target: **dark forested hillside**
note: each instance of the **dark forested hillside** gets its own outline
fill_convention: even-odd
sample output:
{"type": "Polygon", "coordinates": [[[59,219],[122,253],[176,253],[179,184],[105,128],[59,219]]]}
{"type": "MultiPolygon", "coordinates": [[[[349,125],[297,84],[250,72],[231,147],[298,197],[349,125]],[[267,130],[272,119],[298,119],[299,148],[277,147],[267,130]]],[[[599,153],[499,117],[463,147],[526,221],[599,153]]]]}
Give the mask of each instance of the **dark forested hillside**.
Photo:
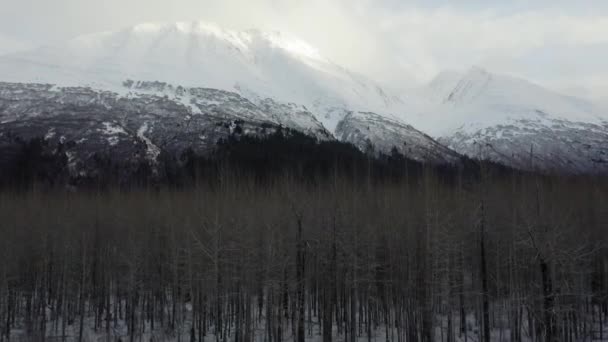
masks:
{"type": "Polygon", "coordinates": [[[16,340],[117,341],[426,341],[585,341],[608,339],[608,183],[606,178],[539,176],[472,164],[449,170],[424,167],[395,156],[369,160],[348,146],[330,144],[319,147],[299,142],[297,159],[292,145],[277,138],[262,147],[254,141],[224,145],[214,159],[185,158],[174,177],[203,177],[177,186],[140,186],[132,189],[104,188],[70,191],[35,186],[25,190],[5,190],[0,196],[0,341],[16,340]]]}
{"type": "Polygon", "coordinates": [[[444,182],[454,182],[460,177],[467,181],[480,178],[482,166],[489,174],[505,176],[522,173],[511,168],[487,161],[474,161],[463,156],[458,161],[448,164],[426,164],[407,158],[395,149],[389,154],[368,154],[348,143],[336,141],[321,141],[296,131],[283,128],[276,132],[263,137],[236,135],[220,141],[208,154],[198,154],[188,148],[180,155],[172,155],[162,150],[157,162],[138,159],[118,159],[110,154],[98,152],[91,155],[83,171],[75,172],[70,164],[70,157],[62,144],[51,146],[45,139],[39,138],[26,141],[20,140],[10,147],[0,148],[0,187],[26,189],[35,184],[46,189],[51,188],[105,189],[114,188],[126,189],[168,186],[173,187],[188,187],[202,183],[212,186],[229,177],[250,179],[259,184],[273,182],[277,177],[286,176],[305,183],[320,184],[338,177],[357,182],[409,181],[416,182],[425,171],[436,173],[444,182]]]}

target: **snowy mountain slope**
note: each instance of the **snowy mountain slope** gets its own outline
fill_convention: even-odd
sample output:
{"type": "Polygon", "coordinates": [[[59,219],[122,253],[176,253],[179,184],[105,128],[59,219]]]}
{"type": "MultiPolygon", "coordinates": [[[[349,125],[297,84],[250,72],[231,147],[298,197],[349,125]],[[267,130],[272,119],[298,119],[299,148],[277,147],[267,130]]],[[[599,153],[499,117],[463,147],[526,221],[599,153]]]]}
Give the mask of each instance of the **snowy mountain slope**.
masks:
{"type": "MultiPolygon", "coordinates": [[[[390,94],[375,83],[359,75],[352,73],[322,57],[316,50],[300,40],[281,33],[252,30],[240,32],[225,30],[210,24],[195,22],[168,24],[144,24],[116,32],[108,32],[82,36],[58,46],[45,47],[0,57],[0,81],[15,84],[50,84],[60,88],[63,95],[83,87],[99,94],[112,93],[121,101],[131,100],[135,102],[152,97],[162,97],[173,102],[172,106],[182,105],[193,114],[213,115],[216,111],[243,120],[270,123],[290,128],[324,139],[344,136],[344,126],[339,136],[335,130],[350,112],[369,112],[378,113],[403,127],[407,125],[390,113],[401,110],[406,106],[400,97],[390,94]]],[[[411,129],[401,129],[391,133],[392,141],[378,140],[376,150],[387,153],[395,146],[400,147],[404,141],[419,142],[425,146],[437,144],[429,137],[410,139],[411,129]]],[[[9,108],[4,110],[4,117],[27,117],[30,113],[16,113],[9,108]]],[[[157,103],[144,108],[152,113],[165,110],[154,107],[157,103]]],[[[37,101],[49,95],[44,92],[38,95],[37,101]]]]}
{"type": "Polygon", "coordinates": [[[558,94],[521,79],[491,73],[476,66],[465,73],[442,73],[426,88],[427,107],[417,115],[412,117],[412,123],[427,132],[458,152],[474,157],[487,158],[521,168],[537,168],[547,170],[566,170],[577,172],[608,170],[608,130],[606,114],[593,104],[587,101],[558,94]]]}
{"type": "Polygon", "coordinates": [[[60,46],[46,47],[5,57],[0,60],[0,74],[5,82],[28,82],[57,84],[65,86],[84,85],[105,88],[119,86],[125,80],[160,81],[183,86],[212,88],[238,92],[243,94],[254,93],[258,96],[306,106],[313,111],[331,132],[341,117],[326,116],[329,107],[347,107],[354,110],[377,110],[388,107],[400,99],[388,95],[376,84],[360,76],[353,74],[321,57],[316,50],[298,39],[281,33],[252,30],[240,32],[225,30],[210,24],[195,22],[168,24],[142,24],[120,31],[95,34],[79,37],[60,46]]]}
{"type": "MultiPolygon", "coordinates": [[[[58,87],[50,85],[10,83],[0,83],[0,145],[5,153],[19,149],[20,142],[42,137],[53,149],[62,149],[69,157],[68,163],[72,175],[89,176],[95,174],[99,156],[135,166],[146,160],[156,165],[162,153],[177,160],[184,152],[191,150],[198,154],[205,154],[213,150],[220,140],[246,135],[264,136],[276,132],[283,124],[240,95],[215,89],[173,87],[163,83],[128,82],[125,86],[132,90],[125,95],[83,87],[58,87]]],[[[306,112],[298,112],[299,117],[306,123],[307,133],[320,139],[328,139],[332,136],[316,121],[316,129],[307,124],[315,122],[311,114],[306,112]]]]}
{"type": "Polygon", "coordinates": [[[353,112],[346,115],[345,119],[341,121],[337,128],[336,133],[340,140],[351,143],[364,151],[368,151],[377,153],[381,152],[385,153],[394,149],[400,153],[418,161],[430,161],[441,164],[450,163],[456,163],[460,157],[460,155],[447,148],[413,127],[374,113],[368,112],[353,112]],[[394,144],[397,140],[401,144],[394,144]]]}
{"type": "Polygon", "coordinates": [[[137,82],[129,80],[123,83],[128,92],[123,97],[136,99],[141,96],[161,96],[182,105],[192,112],[192,116],[218,116],[235,118],[245,120],[267,122],[277,126],[283,126],[300,131],[321,140],[327,140],[333,137],[315,117],[315,116],[304,108],[291,104],[276,102],[272,99],[268,98],[263,99],[255,98],[251,101],[237,93],[209,88],[192,88],[172,85],[161,82],[137,82]]]}

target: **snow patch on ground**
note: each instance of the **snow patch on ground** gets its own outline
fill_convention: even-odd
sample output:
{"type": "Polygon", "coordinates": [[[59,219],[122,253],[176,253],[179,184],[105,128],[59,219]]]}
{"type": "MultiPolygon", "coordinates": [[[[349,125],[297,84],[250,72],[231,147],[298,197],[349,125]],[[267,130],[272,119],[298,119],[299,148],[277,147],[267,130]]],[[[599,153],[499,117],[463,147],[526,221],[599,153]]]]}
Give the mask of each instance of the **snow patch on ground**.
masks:
{"type": "Polygon", "coordinates": [[[56,134],[55,130],[54,128],[50,128],[48,132],[47,133],[44,138],[45,140],[49,140],[53,138],[56,134]]]}
{"type": "Polygon", "coordinates": [[[108,145],[113,146],[117,145],[120,141],[119,135],[124,134],[122,135],[127,135],[127,133],[124,129],[124,128],[114,123],[106,122],[103,123],[103,127],[101,130],[103,134],[107,136],[108,145]]]}
{"type": "Polygon", "coordinates": [[[127,134],[127,133],[124,129],[124,128],[116,124],[108,122],[104,122],[103,125],[104,126],[103,131],[104,134],[108,135],[127,134]]]}

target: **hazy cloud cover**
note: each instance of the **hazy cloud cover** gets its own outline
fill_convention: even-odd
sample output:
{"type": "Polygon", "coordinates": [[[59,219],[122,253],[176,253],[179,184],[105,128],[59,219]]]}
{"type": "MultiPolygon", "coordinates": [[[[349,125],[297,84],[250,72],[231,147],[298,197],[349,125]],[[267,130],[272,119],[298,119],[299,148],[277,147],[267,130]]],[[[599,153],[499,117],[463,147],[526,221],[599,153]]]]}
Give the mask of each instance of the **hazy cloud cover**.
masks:
{"type": "Polygon", "coordinates": [[[608,94],[608,1],[600,0],[576,1],[550,0],[469,0],[457,1],[421,0],[125,0],[0,0],[0,35],[31,44],[48,44],[86,33],[118,29],[143,22],[165,22],[203,20],[234,29],[260,28],[284,31],[298,36],[314,45],[326,56],[336,62],[397,89],[404,89],[429,80],[443,69],[465,69],[473,65],[482,65],[493,71],[518,75],[553,88],[600,100],[608,94]]]}
{"type": "Polygon", "coordinates": [[[0,55],[7,53],[19,51],[30,48],[30,46],[23,41],[16,39],[12,37],[6,36],[0,33],[0,55]]]}

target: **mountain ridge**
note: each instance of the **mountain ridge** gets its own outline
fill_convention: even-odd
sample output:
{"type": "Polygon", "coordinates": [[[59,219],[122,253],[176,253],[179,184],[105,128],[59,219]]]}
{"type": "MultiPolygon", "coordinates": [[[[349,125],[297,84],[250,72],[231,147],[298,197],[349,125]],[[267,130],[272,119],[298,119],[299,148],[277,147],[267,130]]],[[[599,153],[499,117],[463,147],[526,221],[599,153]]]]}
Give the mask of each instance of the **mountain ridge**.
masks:
{"type": "MultiPolygon", "coordinates": [[[[556,93],[523,79],[497,74],[475,66],[463,72],[453,71],[442,72],[422,90],[408,94],[395,94],[373,81],[346,69],[323,57],[318,50],[298,38],[278,32],[257,30],[233,31],[203,22],[180,22],[167,24],[141,24],[120,30],[80,36],[63,44],[0,56],[0,82],[4,82],[5,103],[15,102],[14,93],[5,89],[20,83],[26,93],[28,84],[52,84],[59,93],[85,87],[98,95],[87,94],[87,99],[100,105],[103,92],[115,93],[115,102],[132,101],[135,108],[142,99],[161,98],[187,114],[175,114],[181,118],[197,116],[222,117],[226,120],[251,120],[291,128],[321,139],[336,139],[350,142],[362,149],[367,149],[371,143],[375,152],[390,153],[394,148],[414,159],[431,162],[455,160],[455,153],[480,158],[480,146],[492,146],[493,153],[485,153],[490,160],[525,169],[531,164],[520,161],[527,158],[531,146],[540,155],[536,167],[543,170],[562,168],[569,172],[583,172],[588,169],[604,169],[606,149],[603,142],[608,128],[608,120],[590,102],[556,93]],[[589,151],[581,154],[579,148],[589,151]]],[[[45,91],[32,98],[36,101],[50,101],[46,106],[55,107],[56,96],[45,91]]],[[[15,117],[13,109],[5,105],[0,111],[0,118],[15,117]]],[[[164,109],[144,106],[142,110],[158,112],[164,109]]],[[[28,118],[27,109],[22,109],[22,118],[28,118]]],[[[86,105],[74,100],[78,106],[86,105]]]]}
{"type": "Polygon", "coordinates": [[[432,136],[456,151],[471,157],[488,159],[521,168],[557,171],[584,172],[590,170],[604,172],[608,170],[608,135],[606,114],[599,107],[588,101],[560,94],[523,79],[489,72],[479,67],[474,67],[463,73],[448,73],[440,75],[430,83],[427,89],[429,101],[434,103],[419,117],[427,115],[425,120],[418,120],[421,126],[434,120],[435,125],[432,136]]]}

